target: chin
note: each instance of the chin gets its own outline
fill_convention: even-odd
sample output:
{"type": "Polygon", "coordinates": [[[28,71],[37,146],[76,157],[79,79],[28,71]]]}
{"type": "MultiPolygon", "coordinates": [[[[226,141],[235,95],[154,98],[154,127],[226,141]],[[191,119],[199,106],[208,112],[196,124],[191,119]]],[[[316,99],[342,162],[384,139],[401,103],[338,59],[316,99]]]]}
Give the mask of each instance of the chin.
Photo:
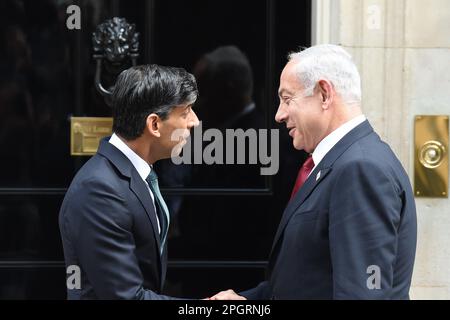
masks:
{"type": "Polygon", "coordinates": [[[181,153],[184,146],[184,143],[180,143],[173,147],[173,148],[169,157],[178,157],[181,153]]]}
{"type": "Polygon", "coordinates": [[[295,149],[301,151],[299,150],[304,150],[304,147],[302,146],[296,146],[295,144],[293,145],[295,149]]]}
{"type": "Polygon", "coordinates": [[[297,150],[304,150],[304,145],[301,143],[300,143],[294,139],[293,140],[293,147],[297,150]]]}

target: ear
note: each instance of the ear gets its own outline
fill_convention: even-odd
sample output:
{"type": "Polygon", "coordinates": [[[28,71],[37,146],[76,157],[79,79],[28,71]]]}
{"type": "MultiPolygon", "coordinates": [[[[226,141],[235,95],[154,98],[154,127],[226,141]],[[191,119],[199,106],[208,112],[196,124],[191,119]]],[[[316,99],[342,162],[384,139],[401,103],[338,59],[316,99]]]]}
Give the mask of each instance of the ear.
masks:
{"type": "Polygon", "coordinates": [[[147,129],[150,134],[154,136],[159,138],[161,135],[160,129],[161,125],[161,120],[159,116],[153,113],[147,117],[146,124],[147,129]]]}
{"type": "Polygon", "coordinates": [[[330,81],[321,79],[323,80],[318,81],[317,87],[321,98],[323,108],[326,109],[330,106],[334,99],[334,88],[330,81]]]}

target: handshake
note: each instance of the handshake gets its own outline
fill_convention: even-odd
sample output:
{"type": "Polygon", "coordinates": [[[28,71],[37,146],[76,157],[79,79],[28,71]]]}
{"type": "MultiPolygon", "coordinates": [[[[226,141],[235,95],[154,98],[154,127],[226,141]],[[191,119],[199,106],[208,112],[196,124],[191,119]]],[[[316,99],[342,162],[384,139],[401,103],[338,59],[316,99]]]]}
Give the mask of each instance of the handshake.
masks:
{"type": "Polygon", "coordinates": [[[247,300],[246,298],[237,294],[234,290],[230,289],[228,290],[222,291],[211,297],[209,297],[202,300],[247,300]]]}

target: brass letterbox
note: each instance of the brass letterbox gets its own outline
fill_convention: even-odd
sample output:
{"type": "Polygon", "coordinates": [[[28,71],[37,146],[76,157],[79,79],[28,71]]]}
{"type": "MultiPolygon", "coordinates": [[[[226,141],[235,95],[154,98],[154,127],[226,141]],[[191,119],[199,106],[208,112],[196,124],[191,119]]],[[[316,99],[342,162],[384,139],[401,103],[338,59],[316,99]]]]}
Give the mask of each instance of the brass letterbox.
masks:
{"type": "Polygon", "coordinates": [[[94,155],[98,148],[100,140],[104,137],[112,134],[112,128],[113,120],[112,118],[94,117],[71,117],[71,156],[87,156],[94,155]]]}

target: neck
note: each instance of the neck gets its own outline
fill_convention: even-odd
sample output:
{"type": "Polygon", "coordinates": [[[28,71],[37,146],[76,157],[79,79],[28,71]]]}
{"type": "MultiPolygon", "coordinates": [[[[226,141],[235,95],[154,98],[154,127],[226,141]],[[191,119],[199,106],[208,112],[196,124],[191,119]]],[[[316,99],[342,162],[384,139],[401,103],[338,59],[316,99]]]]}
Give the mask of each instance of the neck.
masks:
{"type": "Polygon", "coordinates": [[[152,143],[146,139],[143,135],[133,140],[127,140],[122,137],[118,135],[119,138],[132,150],[140,157],[148,163],[149,165],[153,165],[156,161],[160,159],[158,156],[157,152],[153,152],[152,150],[155,149],[152,143]]]}
{"type": "Polygon", "coordinates": [[[334,108],[335,112],[333,116],[332,114],[332,119],[329,124],[327,131],[327,135],[334,131],[344,124],[353,119],[363,114],[361,109],[359,105],[349,105],[344,104],[337,106],[334,108]]]}

